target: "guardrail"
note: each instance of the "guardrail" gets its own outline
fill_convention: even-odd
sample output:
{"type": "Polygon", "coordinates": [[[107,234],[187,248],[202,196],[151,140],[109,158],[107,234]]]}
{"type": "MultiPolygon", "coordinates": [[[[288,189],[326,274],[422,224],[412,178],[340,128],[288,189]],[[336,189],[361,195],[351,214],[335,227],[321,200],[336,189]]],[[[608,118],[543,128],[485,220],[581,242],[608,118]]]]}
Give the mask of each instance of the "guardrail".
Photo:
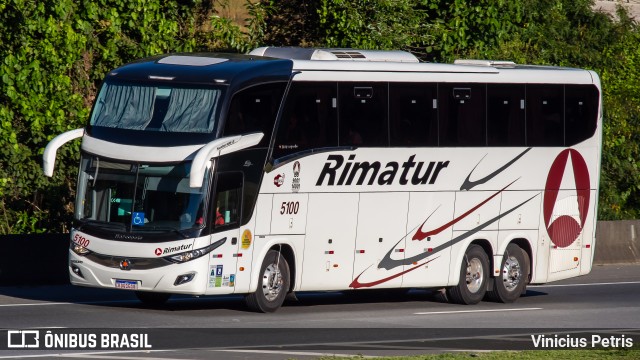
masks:
{"type": "MultiPolygon", "coordinates": [[[[51,285],[68,283],[68,256],[69,234],[42,234],[40,235],[12,235],[0,236],[0,286],[51,285]]],[[[640,220],[629,220],[627,221],[599,221],[597,225],[594,265],[626,263],[640,263],[640,220]]]]}

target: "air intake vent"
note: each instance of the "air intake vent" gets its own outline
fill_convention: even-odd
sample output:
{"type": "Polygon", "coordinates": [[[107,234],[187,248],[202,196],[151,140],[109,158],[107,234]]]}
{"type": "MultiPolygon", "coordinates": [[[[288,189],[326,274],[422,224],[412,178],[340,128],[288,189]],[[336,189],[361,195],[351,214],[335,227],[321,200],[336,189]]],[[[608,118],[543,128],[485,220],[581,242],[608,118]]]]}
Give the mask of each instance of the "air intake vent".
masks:
{"type": "Polygon", "coordinates": [[[331,51],[331,53],[335,55],[338,59],[366,59],[366,58],[362,53],[355,51],[331,51]]]}

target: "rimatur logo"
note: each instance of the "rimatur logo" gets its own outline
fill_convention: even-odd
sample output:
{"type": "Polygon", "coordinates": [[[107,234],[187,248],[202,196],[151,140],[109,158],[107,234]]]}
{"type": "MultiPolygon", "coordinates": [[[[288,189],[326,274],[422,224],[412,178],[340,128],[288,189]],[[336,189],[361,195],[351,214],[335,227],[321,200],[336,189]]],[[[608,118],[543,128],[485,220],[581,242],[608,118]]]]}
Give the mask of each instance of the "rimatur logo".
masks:
{"type": "Polygon", "coordinates": [[[584,226],[589,207],[590,197],[590,179],[588,169],[585,160],[579,152],[573,149],[566,149],[559,154],[554,161],[550,169],[546,183],[543,202],[543,213],[545,225],[549,236],[552,242],[560,248],[571,246],[579,236],[584,226]],[[554,209],[557,203],[564,199],[558,199],[560,188],[564,178],[567,185],[568,179],[564,177],[570,176],[569,169],[572,169],[575,186],[576,198],[576,203],[578,215],[578,221],[570,214],[554,214],[554,209]],[[571,162],[571,167],[567,166],[569,161],[571,162]]]}
{"type": "Polygon", "coordinates": [[[155,255],[158,256],[162,255],[163,252],[161,248],[156,248],[155,251],[155,255]]]}

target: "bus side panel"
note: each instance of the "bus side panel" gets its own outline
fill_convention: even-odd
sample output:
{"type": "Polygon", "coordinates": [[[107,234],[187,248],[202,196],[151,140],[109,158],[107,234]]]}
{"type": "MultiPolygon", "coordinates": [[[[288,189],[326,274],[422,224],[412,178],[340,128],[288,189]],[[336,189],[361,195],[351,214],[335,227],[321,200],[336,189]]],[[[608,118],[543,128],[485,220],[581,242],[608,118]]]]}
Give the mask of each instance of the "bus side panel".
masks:
{"type": "Polygon", "coordinates": [[[500,213],[500,205],[502,194],[495,195],[497,191],[461,191],[456,193],[456,204],[454,217],[460,220],[453,225],[453,231],[469,231],[481,227],[482,231],[491,230],[498,230],[498,221],[495,221],[500,213]],[[488,201],[467,215],[467,212],[485,201],[488,201]]]}
{"type": "Polygon", "coordinates": [[[254,267],[258,267],[262,264],[257,262],[256,257],[256,252],[259,252],[257,237],[254,230],[256,227],[256,217],[254,216],[248,223],[240,228],[237,249],[237,261],[235,275],[235,286],[234,293],[246,293],[250,291],[251,285],[251,274],[253,273],[254,267]]]}
{"type": "Polygon", "coordinates": [[[215,249],[209,254],[209,264],[206,279],[206,295],[219,294],[224,294],[233,293],[237,281],[236,277],[237,253],[239,248],[238,239],[240,234],[239,229],[232,229],[210,235],[213,242],[226,237],[226,242],[221,246],[215,249]],[[234,238],[236,239],[236,244],[231,240],[234,238]]]}
{"type": "Polygon", "coordinates": [[[453,217],[455,200],[455,192],[414,192],[410,194],[406,247],[405,259],[415,258],[417,260],[406,266],[420,266],[416,269],[403,275],[403,287],[419,287],[444,286],[448,282],[451,248],[447,247],[436,253],[432,252],[452,240],[452,227],[447,227],[438,232],[440,228],[451,221],[453,217]],[[420,256],[419,261],[415,256],[420,256]],[[421,235],[433,233],[427,236],[421,235]]]}
{"type": "Polygon", "coordinates": [[[580,224],[580,214],[578,208],[578,197],[575,190],[560,190],[551,215],[548,228],[540,230],[545,231],[551,240],[548,242],[549,250],[549,275],[546,281],[553,281],[578,276],[580,271],[580,259],[584,233],[582,230],[576,237],[571,235],[574,230],[574,226],[580,224]],[[572,237],[576,239],[571,241],[572,237]]]}
{"type": "MultiPolygon", "coordinates": [[[[500,270],[502,257],[509,243],[515,239],[526,239],[531,247],[531,254],[530,259],[532,263],[532,280],[537,278],[536,261],[539,244],[538,232],[540,220],[539,214],[541,207],[541,200],[542,196],[540,191],[505,191],[502,197],[500,213],[504,216],[499,219],[499,229],[498,246],[495,257],[493,274],[496,274],[495,270],[500,270]]],[[[545,271],[544,278],[547,276],[545,271]]]]}
{"type": "Polygon", "coordinates": [[[256,220],[255,235],[266,235],[270,234],[271,224],[271,216],[272,206],[273,194],[260,194],[257,201],[256,205],[255,214],[256,220]]]}
{"type": "Polygon", "coordinates": [[[593,262],[595,243],[596,220],[597,220],[595,213],[597,213],[595,203],[597,200],[597,191],[593,190],[591,193],[591,197],[593,204],[591,205],[590,214],[594,214],[593,216],[588,216],[583,229],[583,244],[581,252],[581,266],[580,275],[588,274],[591,271],[593,262]]]}
{"type": "Polygon", "coordinates": [[[317,194],[309,194],[307,233],[305,241],[301,284],[298,290],[336,290],[347,289],[352,280],[359,196],[357,193],[319,193],[317,194]]]}
{"type": "Polygon", "coordinates": [[[273,195],[273,201],[271,217],[271,234],[304,234],[306,225],[308,196],[307,194],[300,194],[294,193],[292,194],[277,194],[273,195]]]}
{"type": "MultiPolygon", "coordinates": [[[[405,239],[409,193],[401,193],[392,192],[388,193],[360,193],[357,233],[355,250],[354,277],[363,274],[359,281],[362,282],[378,281],[400,273],[405,269],[402,265],[389,270],[377,266],[389,252],[392,257],[398,257],[402,260],[405,247],[405,239]]],[[[375,286],[379,288],[385,288],[402,287],[402,276],[398,276],[375,286]]]]}

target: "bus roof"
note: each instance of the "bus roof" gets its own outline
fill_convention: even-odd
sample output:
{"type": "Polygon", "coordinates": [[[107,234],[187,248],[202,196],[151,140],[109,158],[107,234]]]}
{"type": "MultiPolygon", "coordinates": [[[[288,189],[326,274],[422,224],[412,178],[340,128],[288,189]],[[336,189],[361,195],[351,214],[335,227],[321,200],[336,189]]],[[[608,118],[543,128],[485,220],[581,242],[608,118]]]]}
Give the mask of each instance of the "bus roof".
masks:
{"type": "Polygon", "coordinates": [[[181,53],[161,55],[132,62],[110,72],[106,79],[137,82],[159,82],[206,85],[230,85],[234,88],[242,88],[257,83],[289,80],[294,74],[296,80],[321,81],[410,81],[477,82],[547,83],[600,84],[599,78],[591,71],[565,67],[530,65],[522,65],[507,61],[483,60],[457,60],[452,64],[419,62],[415,56],[405,51],[361,50],[353,49],[325,49],[290,47],[262,47],[254,50],[247,55],[212,53],[181,53]]]}
{"type": "Polygon", "coordinates": [[[279,59],[246,55],[210,53],[177,53],[156,56],[139,60],[122,66],[110,72],[107,76],[106,80],[115,79],[123,81],[144,82],[159,82],[210,85],[215,84],[220,85],[231,84],[244,85],[248,82],[265,82],[277,80],[287,80],[291,77],[292,69],[292,60],[279,59]]]}
{"type": "Polygon", "coordinates": [[[369,81],[409,81],[484,82],[545,83],[558,83],[599,84],[599,80],[593,72],[581,69],[565,67],[518,64],[510,61],[465,59],[457,60],[452,64],[420,62],[414,55],[404,51],[362,50],[352,49],[328,49],[288,47],[262,47],[254,50],[249,54],[293,60],[293,70],[301,72],[301,76],[296,76],[296,80],[320,80],[365,81],[368,77],[369,81]],[[310,74],[314,72],[322,72],[322,74],[310,74]],[[349,72],[350,76],[343,73],[349,72]]]}

